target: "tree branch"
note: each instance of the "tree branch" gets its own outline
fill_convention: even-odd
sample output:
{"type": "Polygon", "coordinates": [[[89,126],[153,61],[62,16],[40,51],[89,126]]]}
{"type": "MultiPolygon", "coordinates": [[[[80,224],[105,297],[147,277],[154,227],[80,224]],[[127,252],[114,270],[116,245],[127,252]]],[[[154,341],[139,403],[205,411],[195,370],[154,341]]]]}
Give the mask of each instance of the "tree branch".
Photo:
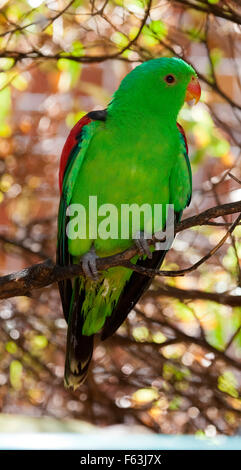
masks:
{"type": "MultiPolygon", "coordinates": [[[[238,11],[234,11],[230,6],[225,4],[220,6],[218,4],[214,3],[206,3],[202,0],[198,1],[178,0],[170,0],[175,4],[180,4],[188,9],[192,9],[206,13],[210,13],[217,17],[219,17],[233,22],[239,24],[241,24],[241,17],[238,11]]],[[[239,5],[237,3],[237,9],[239,5]]]]}
{"type": "MultiPolygon", "coordinates": [[[[48,259],[42,263],[35,264],[18,272],[7,275],[0,278],[0,299],[3,299],[15,296],[29,295],[35,289],[42,288],[50,285],[55,282],[57,282],[83,274],[82,265],[59,266],[54,264],[52,260],[48,259]]],[[[237,296],[204,292],[195,290],[187,291],[169,286],[163,284],[158,291],[158,295],[163,296],[175,297],[181,299],[198,299],[211,300],[223,304],[234,306],[240,305],[241,301],[241,296],[237,296]]],[[[211,219],[224,215],[235,213],[241,211],[241,201],[217,206],[209,209],[195,216],[183,220],[176,228],[177,232],[199,225],[203,225],[211,219]]],[[[119,254],[97,259],[97,270],[102,271],[117,266],[128,266],[133,270],[137,270],[141,269],[143,274],[148,275],[152,277],[157,274],[162,275],[162,273],[154,270],[142,270],[143,268],[137,267],[131,264],[130,261],[138,252],[136,245],[119,254]]],[[[231,226],[227,233],[229,234],[235,228],[239,221],[241,216],[240,215],[231,226]]],[[[155,237],[148,242],[152,244],[156,241],[155,237]]],[[[212,250],[212,254],[218,250],[212,250]]],[[[206,259],[211,256],[210,252],[206,259]]],[[[218,247],[223,243],[219,242],[218,247]]],[[[171,271],[169,275],[174,275],[171,271]]]]}

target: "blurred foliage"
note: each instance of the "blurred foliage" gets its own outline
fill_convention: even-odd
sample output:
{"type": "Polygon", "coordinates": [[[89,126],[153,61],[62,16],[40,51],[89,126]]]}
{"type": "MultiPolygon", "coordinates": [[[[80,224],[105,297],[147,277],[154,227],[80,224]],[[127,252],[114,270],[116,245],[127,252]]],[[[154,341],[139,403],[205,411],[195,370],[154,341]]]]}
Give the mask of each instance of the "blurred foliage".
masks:
{"type": "MultiPolygon", "coordinates": [[[[239,200],[241,195],[240,134],[241,87],[239,46],[240,32],[238,2],[219,1],[197,2],[205,11],[189,7],[181,2],[127,0],[109,1],[81,1],[1,0],[0,5],[0,198],[1,205],[0,238],[1,243],[0,266],[2,274],[15,271],[47,257],[54,257],[56,240],[56,217],[58,205],[58,160],[68,131],[88,110],[106,107],[123,76],[138,63],[154,57],[177,55],[191,62],[198,71],[202,85],[202,100],[194,109],[185,105],[180,115],[180,122],[186,131],[194,176],[193,204],[184,212],[186,217],[217,204],[239,200]],[[229,22],[225,15],[229,6],[232,14],[229,22]]],[[[0,408],[1,412],[83,419],[95,424],[104,425],[123,422],[129,425],[139,423],[156,432],[205,434],[211,438],[217,433],[234,434],[240,425],[241,403],[240,397],[241,377],[241,309],[199,300],[184,303],[176,299],[168,299],[158,296],[159,280],[155,280],[152,287],[113,338],[97,345],[88,381],[76,392],[66,391],[63,386],[63,379],[66,327],[56,286],[34,293],[33,298],[21,297],[2,302],[0,308],[0,408]]],[[[224,293],[240,294],[241,285],[240,262],[240,240],[241,230],[238,226],[234,233],[213,257],[197,270],[184,277],[165,279],[167,283],[182,288],[224,293]]],[[[189,229],[178,236],[165,261],[165,269],[178,269],[193,264],[215,246],[224,235],[228,225],[234,218],[217,219],[218,224],[189,229]]]]}

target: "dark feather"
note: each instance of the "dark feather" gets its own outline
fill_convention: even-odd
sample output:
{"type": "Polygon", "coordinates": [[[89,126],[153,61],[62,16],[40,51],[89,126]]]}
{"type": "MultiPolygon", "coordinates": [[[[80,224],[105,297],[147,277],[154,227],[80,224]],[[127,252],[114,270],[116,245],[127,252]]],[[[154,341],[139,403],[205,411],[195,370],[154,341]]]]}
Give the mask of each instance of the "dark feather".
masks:
{"type": "MultiPolygon", "coordinates": [[[[121,294],[116,306],[113,311],[111,316],[106,320],[102,333],[101,338],[103,340],[112,335],[120,326],[124,321],[129,313],[133,308],[143,294],[148,288],[153,280],[147,276],[135,272],[134,271],[121,294]]],[[[167,251],[155,251],[153,254],[152,259],[138,260],[137,265],[142,266],[146,268],[159,269],[163,261],[167,251]]]]}
{"type": "Polygon", "coordinates": [[[84,291],[80,289],[80,283],[77,277],[74,282],[74,292],[69,314],[68,323],[67,343],[65,367],[65,382],[67,386],[76,388],[83,383],[87,375],[88,367],[92,357],[93,349],[93,335],[90,336],[82,335],[83,319],[82,315],[80,314],[82,305],[84,298],[84,291]]]}
{"type": "Polygon", "coordinates": [[[107,115],[107,110],[106,109],[102,110],[92,111],[87,114],[87,116],[91,119],[95,121],[95,120],[106,121],[107,115]]]}

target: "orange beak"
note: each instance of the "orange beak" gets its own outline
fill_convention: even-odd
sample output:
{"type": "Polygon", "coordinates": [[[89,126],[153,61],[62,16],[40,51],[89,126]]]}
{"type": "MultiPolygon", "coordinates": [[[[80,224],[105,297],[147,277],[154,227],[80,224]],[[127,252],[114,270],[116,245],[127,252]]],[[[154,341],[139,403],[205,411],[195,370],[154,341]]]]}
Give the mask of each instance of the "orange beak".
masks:
{"type": "Polygon", "coordinates": [[[193,99],[195,100],[195,104],[197,104],[200,98],[201,94],[201,88],[198,80],[197,77],[193,76],[192,76],[191,80],[188,85],[187,87],[185,99],[186,102],[192,101],[193,99]]]}

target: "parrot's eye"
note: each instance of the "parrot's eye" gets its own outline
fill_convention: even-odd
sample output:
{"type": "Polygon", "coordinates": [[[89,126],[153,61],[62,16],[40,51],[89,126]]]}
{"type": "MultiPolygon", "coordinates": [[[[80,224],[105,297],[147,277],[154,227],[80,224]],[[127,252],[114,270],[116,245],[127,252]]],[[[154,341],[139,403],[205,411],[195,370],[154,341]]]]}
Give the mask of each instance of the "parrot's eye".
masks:
{"type": "Polygon", "coordinates": [[[163,79],[167,82],[165,83],[172,84],[175,82],[175,78],[172,74],[169,74],[163,79]]]}

